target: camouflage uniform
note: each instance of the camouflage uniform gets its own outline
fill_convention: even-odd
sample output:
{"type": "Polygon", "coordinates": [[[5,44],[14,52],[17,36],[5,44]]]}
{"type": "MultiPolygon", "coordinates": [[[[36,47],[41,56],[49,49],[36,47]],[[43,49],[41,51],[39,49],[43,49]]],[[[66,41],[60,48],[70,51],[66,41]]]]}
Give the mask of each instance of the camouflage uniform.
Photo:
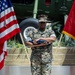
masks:
{"type": "MultiPolygon", "coordinates": [[[[37,47],[32,48],[31,61],[31,69],[32,75],[50,75],[51,68],[52,58],[52,43],[49,43],[47,46],[37,47]]],[[[34,31],[28,35],[30,36],[28,37],[31,37],[31,39],[34,39],[32,40],[37,39],[42,37],[47,38],[45,37],[55,36],[55,34],[53,30],[49,29],[45,29],[45,31],[41,32],[40,30],[36,31],[34,31]]]]}

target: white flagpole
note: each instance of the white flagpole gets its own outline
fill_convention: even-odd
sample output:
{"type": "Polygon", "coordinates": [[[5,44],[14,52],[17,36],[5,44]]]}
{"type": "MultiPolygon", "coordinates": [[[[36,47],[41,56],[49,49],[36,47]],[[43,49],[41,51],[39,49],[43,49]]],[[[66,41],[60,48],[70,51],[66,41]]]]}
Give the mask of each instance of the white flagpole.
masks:
{"type": "Polygon", "coordinates": [[[28,54],[26,50],[26,47],[24,42],[23,37],[21,33],[19,33],[21,40],[25,50],[27,57],[29,63],[30,65],[30,60],[28,54]]]}
{"type": "MultiPolygon", "coordinates": [[[[61,34],[58,44],[58,47],[60,47],[60,43],[63,36],[63,34],[61,34]]],[[[65,24],[68,17],[68,15],[64,15],[64,24],[65,24]]]]}

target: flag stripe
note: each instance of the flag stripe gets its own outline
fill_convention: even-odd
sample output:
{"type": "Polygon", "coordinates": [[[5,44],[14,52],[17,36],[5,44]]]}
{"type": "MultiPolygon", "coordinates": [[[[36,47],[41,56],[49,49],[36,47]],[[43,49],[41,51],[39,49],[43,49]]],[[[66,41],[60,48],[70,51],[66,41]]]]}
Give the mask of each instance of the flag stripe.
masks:
{"type": "Polygon", "coordinates": [[[6,51],[2,52],[2,54],[0,56],[0,62],[4,59],[5,59],[6,54],[7,56],[7,51],[6,51]]]}
{"type": "Polygon", "coordinates": [[[0,43],[0,56],[3,51],[4,41],[1,45],[0,43]]]}
{"type": "Polygon", "coordinates": [[[0,69],[2,69],[4,65],[4,61],[5,57],[7,54],[7,49],[6,51],[7,45],[7,41],[4,42],[4,43],[0,45],[1,46],[0,49],[0,69]]]}
{"type": "Polygon", "coordinates": [[[6,19],[7,19],[12,16],[12,13],[14,17],[15,13],[13,12],[11,12],[6,15],[0,18],[0,22],[2,22],[6,19]]]}
{"type": "Polygon", "coordinates": [[[7,49],[6,51],[7,47],[7,41],[4,42],[4,43],[0,45],[1,46],[0,49],[1,49],[0,52],[0,63],[3,59],[3,57],[4,59],[7,54],[7,49]]]}
{"type": "Polygon", "coordinates": [[[0,29],[0,33],[1,33],[15,24],[15,25],[19,25],[17,24],[17,20],[13,20],[9,22],[10,23],[5,26],[7,27],[3,27],[0,29]]]}
{"type": "Polygon", "coordinates": [[[0,56],[0,63],[4,58],[4,52],[2,52],[0,56]]]}
{"type": "Polygon", "coordinates": [[[0,23],[0,28],[5,27],[5,22],[7,24],[14,20],[16,20],[16,16],[11,16],[11,17],[5,20],[4,22],[0,23]],[[12,18],[13,18],[13,19],[12,20],[12,18]]]}
{"type": "MultiPolygon", "coordinates": [[[[15,24],[13,25],[9,28],[4,31],[5,32],[0,33],[0,39],[4,37],[8,34],[12,32],[13,31],[15,31],[15,29],[19,29],[19,26],[17,27],[18,24],[15,24]]],[[[17,32],[18,32],[18,31],[17,30],[17,32]]]]}
{"type": "Polygon", "coordinates": [[[18,32],[19,30],[20,29],[15,29],[15,30],[4,36],[3,35],[3,39],[2,37],[0,43],[4,43],[2,42],[4,41],[11,38],[15,35],[16,35],[16,34],[20,32],[18,32]],[[13,34],[13,35],[12,36],[12,34],[13,34]]]}
{"type": "Polygon", "coordinates": [[[71,34],[65,31],[62,31],[62,33],[67,35],[74,39],[75,39],[75,36],[74,36],[71,34]]]}
{"type": "Polygon", "coordinates": [[[0,63],[0,69],[2,69],[4,65],[4,58],[0,63]]]}

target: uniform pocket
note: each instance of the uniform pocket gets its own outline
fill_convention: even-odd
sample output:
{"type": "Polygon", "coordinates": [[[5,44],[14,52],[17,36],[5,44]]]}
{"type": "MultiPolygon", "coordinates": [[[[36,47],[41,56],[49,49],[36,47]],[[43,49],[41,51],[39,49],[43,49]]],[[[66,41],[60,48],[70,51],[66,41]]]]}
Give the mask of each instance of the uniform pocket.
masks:
{"type": "Polygon", "coordinates": [[[41,56],[42,62],[42,63],[46,64],[44,63],[49,63],[50,62],[51,64],[52,58],[52,54],[47,52],[43,52],[41,56]]]}

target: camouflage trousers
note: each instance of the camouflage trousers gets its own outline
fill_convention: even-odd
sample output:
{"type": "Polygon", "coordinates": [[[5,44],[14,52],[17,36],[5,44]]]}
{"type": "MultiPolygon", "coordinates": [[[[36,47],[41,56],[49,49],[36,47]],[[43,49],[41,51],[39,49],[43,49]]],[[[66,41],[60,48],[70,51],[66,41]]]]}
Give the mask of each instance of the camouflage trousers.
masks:
{"type": "Polygon", "coordinates": [[[43,52],[41,53],[32,53],[31,56],[31,69],[32,75],[51,75],[52,61],[52,55],[49,55],[51,54],[47,52],[43,52]]]}

